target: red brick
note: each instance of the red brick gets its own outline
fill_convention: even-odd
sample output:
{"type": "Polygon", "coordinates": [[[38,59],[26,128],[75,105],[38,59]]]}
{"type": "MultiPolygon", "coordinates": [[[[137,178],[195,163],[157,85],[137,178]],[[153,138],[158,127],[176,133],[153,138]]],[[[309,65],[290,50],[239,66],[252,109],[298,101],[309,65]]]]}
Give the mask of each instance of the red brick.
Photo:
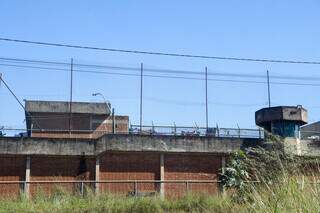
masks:
{"type": "MultiPolygon", "coordinates": [[[[0,156],[0,181],[24,181],[25,177],[26,158],[23,156],[16,156],[2,155],[4,156],[0,156]]],[[[0,184],[0,196],[3,197],[14,197],[18,196],[20,191],[22,188],[22,184],[0,184]]]]}
{"type": "MultiPolygon", "coordinates": [[[[160,180],[160,155],[156,153],[106,153],[101,157],[100,166],[100,180],[153,180],[160,180]]],[[[114,192],[121,193],[126,193],[134,191],[134,184],[132,183],[123,184],[117,183],[107,184],[101,184],[102,191],[114,192]]],[[[151,183],[142,183],[138,184],[138,191],[158,191],[159,187],[159,184],[151,183]]]]}
{"type": "MultiPolygon", "coordinates": [[[[213,181],[218,180],[219,172],[220,167],[221,169],[221,157],[213,155],[199,154],[166,154],[164,159],[165,175],[165,180],[204,180],[213,181]]],[[[189,188],[190,192],[207,193],[212,194],[217,193],[218,189],[218,183],[190,183],[189,188]]],[[[186,193],[186,183],[175,184],[171,183],[165,183],[165,190],[166,196],[180,196],[186,193]]]]}

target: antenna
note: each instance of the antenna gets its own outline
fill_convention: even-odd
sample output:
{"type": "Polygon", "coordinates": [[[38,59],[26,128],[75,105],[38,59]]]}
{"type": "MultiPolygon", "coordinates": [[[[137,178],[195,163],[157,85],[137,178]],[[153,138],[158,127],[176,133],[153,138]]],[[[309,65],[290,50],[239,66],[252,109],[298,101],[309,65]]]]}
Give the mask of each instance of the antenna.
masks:
{"type": "Polygon", "coordinates": [[[142,131],[142,106],[143,102],[142,104],[143,89],[143,63],[141,63],[140,72],[141,70],[140,77],[140,134],[142,131]]]}
{"type": "Polygon", "coordinates": [[[267,69],[267,78],[268,92],[268,101],[269,109],[271,107],[271,103],[270,92],[270,81],[269,72],[267,69]]]}
{"type": "Polygon", "coordinates": [[[73,58],[71,58],[70,76],[70,96],[69,111],[69,134],[71,134],[72,124],[72,106],[73,90],[73,58]]]}
{"type": "Polygon", "coordinates": [[[205,67],[205,99],[206,115],[206,134],[208,134],[208,78],[207,67],[205,67]]]}

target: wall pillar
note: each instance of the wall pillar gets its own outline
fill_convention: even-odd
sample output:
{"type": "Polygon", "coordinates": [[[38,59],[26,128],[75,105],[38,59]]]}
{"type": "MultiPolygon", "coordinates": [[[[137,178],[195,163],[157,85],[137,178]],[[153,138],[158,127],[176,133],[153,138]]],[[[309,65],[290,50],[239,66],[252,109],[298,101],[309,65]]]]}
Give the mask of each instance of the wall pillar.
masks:
{"type": "Polygon", "coordinates": [[[99,193],[100,185],[98,181],[100,181],[100,157],[98,156],[96,157],[95,172],[95,182],[96,180],[95,187],[95,192],[98,193],[99,193]]]}
{"type": "Polygon", "coordinates": [[[24,192],[27,198],[29,198],[30,192],[30,176],[31,160],[31,156],[27,156],[26,159],[26,163],[25,178],[24,188],[24,192]]]}
{"type": "Polygon", "coordinates": [[[162,152],[160,155],[160,197],[163,198],[164,198],[165,194],[165,183],[161,182],[165,180],[164,173],[165,172],[164,169],[164,155],[162,152]]]}

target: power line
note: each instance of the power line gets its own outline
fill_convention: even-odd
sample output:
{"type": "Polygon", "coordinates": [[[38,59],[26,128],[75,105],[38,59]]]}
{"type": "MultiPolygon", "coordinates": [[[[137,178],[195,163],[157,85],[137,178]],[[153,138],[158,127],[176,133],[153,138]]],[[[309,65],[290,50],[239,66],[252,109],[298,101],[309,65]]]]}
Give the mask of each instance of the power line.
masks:
{"type": "MultiPolygon", "coordinates": [[[[25,59],[12,58],[0,57],[0,60],[9,61],[13,61],[13,63],[17,63],[15,62],[30,64],[28,63],[46,64],[51,65],[66,66],[70,67],[70,63],[59,62],[53,61],[35,60],[25,59]]],[[[120,70],[133,71],[140,72],[140,67],[115,66],[105,65],[83,64],[74,63],[74,66],[83,67],[88,67],[98,69],[109,69],[120,70]]],[[[148,68],[144,68],[144,72],[165,73],[176,74],[199,75],[203,76],[205,72],[199,72],[188,70],[161,69],[148,68]]],[[[265,75],[247,74],[232,73],[212,72],[208,72],[208,75],[219,76],[244,77],[255,78],[259,78],[266,79],[265,75]]],[[[309,80],[316,81],[320,80],[320,77],[311,76],[307,77],[303,76],[291,76],[277,75],[273,75],[269,78],[278,79],[303,80],[309,80]]],[[[67,69],[58,68],[47,68],[45,69],[60,70],[65,70],[67,69]]],[[[43,67],[28,66],[31,68],[37,68],[41,69],[43,67]]],[[[8,65],[6,66],[24,66],[22,65],[8,65]]]]}
{"type": "Polygon", "coordinates": [[[252,62],[275,63],[298,64],[320,65],[320,61],[308,61],[290,60],[268,59],[249,58],[235,57],[212,56],[202,55],[186,54],[174,53],[162,52],[148,51],[132,50],[122,49],[110,48],[76,45],[68,44],[64,43],[60,43],[42,42],[38,41],[24,40],[8,38],[0,38],[0,41],[23,43],[38,45],[61,47],[81,49],[86,49],[90,50],[103,51],[115,52],[126,53],[136,54],[153,55],[164,56],[181,57],[190,58],[211,59],[218,60],[241,61],[252,62]]]}
{"type": "MultiPolygon", "coordinates": [[[[27,113],[29,117],[33,117],[32,116],[25,108],[19,99],[12,90],[9,86],[4,80],[2,76],[0,76],[0,81],[2,81],[5,86],[9,91],[15,99],[24,110],[26,114],[27,113]]],[[[34,123],[39,127],[37,128],[41,128],[39,124],[36,122],[34,123]]]]}
{"type": "MultiPolygon", "coordinates": [[[[76,72],[83,73],[106,74],[111,75],[125,76],[140,77],[140,74],[125,73],[109,72],[103,71],[83,70],[75,69],[72,71],[76,72]]],[[[160,75],[156,75],[144,74],[144,77],[158,78],[173,79],[195,80],[199,80],[203,81],[204,79],[205,78],[189,77],[178,76],[160,75]]],[[[5,64],[1,64],[0,62],[0,66],[4,66],[26,68],[30,68],[47,70],[58,71],[66,71],[70,72],[70,70],[61,68],[44,67],[34,66],[19,65],[5,64]]],[[[266,82],[262,81],[239,80],[229,79],[222,79],[208,78],[208,81],[225,82],[241,83],[262,84],[266,84],[266,82]]],[[[284,85],[305,86],[316,86],[316,87],[320,86],[320,84],[304,83],[282,82],[270,82],[270,84],[279,85],[284,85]]],[[[296,79],[294,80],[298,80],[300,79],[296,79]]]]}

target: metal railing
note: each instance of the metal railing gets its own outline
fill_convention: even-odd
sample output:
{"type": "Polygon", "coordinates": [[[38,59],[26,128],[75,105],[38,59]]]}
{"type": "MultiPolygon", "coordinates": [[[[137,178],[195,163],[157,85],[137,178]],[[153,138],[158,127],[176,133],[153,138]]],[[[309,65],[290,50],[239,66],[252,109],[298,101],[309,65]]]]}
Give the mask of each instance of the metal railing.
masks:
{"type": "MultiPolygon", "coordinates": [[[[145,125],[140,127],[140,125],[131,125],[127,131],[116,131],[115,134],[128,134],[151,135],[156,135],[179,136],[193,136],[204,137],[208,136],[215,137],[221,137],[244,138],[264,138],[264,131],[261,129],[232,128],[226,128],[212,127],[208,128],[202,127],[178,126],[152,125],[145,125]]],[[[49,129],[35,129],[13,128],[4,128],[0,128],[1,134],[2,132],[2,136],[8,135],[22,137],[26,137],[28,130],[35,134],[37,133],[56,134],[72,134],[97,136],[105,134],[114,134],[109,130],[99,129],[93,130],[89,130],[83,129],[79,130],[49,129]]]]}
{"type": "Polygon", "coordinates": [[[217,180],[104,180],[100,181],[88,180],[74,180],[68,181],[57,180],[53,181],[0,181],[0,196],[15,188],[14,192],[28,194],[40,192],[49,194],[54,192],[55,189],[63,189],[67,192],[84,196],[88,190],[105,193],[124,194],[131,196],[146,196],[157,195],[157,194],[165,196],[179,196],[191,193],[211,193],[209,194],[219,193],[221,188],[221,182],[217,180]]]}
{"type": "Polygon", "coordinates": [[[211,128],[199,127],[177,126],[163,126],[145,125],[140,127],[140,125],[130,125],[129,133],[133,134],[154,135],[163,135],[186,136],[202,136],[223,137],[227,137],[250,138],[264,138],[264,131],[261,129],[229,128],[209,127],[211,128]]]}

